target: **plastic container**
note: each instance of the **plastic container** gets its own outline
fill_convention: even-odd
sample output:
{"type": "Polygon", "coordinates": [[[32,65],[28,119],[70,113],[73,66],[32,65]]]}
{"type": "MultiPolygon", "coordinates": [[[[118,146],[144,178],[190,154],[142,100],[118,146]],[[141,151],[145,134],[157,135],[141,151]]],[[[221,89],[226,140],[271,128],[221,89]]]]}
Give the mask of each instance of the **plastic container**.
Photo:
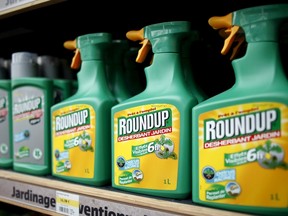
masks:
{"type": "Polygon", "coordinates": [[[69,80],[72,82],[72,88],[71,93],[70,97],[71,96],[77,92],[78,88],[77,74],[79,71],[79,69],[73,70],[69,64],[68,60],[63,58],[61,58],[59,59],[60,65],[60,74],[64,75],[63,76],[62,78],[69,80]]]}
{"type": "Polygon", "coordinates": [[[0,58],[0,63],[0,167],[3,168],[12,168],[13,164],[13,155],[12,134],[12,110],[11,87],[10,72],[9,67],[5,67],[5,59],[0,58]]]}
{"type": "Polygon", "coordinates": [[[126,85],[127,85],[131,95],[134,96],[144,91],[146,87],[146,79],[144,71],[144,69],[146,65],[142,63],[142,64],[137,63],[135,60],[138,54],[139,49],[140,48],[135,46],[131,46],[127,52],[125,53],[124,62],[125,69],[126,85]]]}
{"type": "Polygon", "coordinates": [[[76,37],[75,41],[66,41],[64,44],[65,48],[75,51],[75,55],[71,65],[73,69],[81,68],[77,74],[78,80],[78,89],[75,94],[63,101],[56,104],[51,108],[52,148],[52,175],[59,178],[78,183],[96,186],[111,184],[111,125],[110,123],[111,107],[117,103],[108,86],[106,78],[106,64],[105,60],[111,41],[111,34],[107,33],[92,33],[76,37]]]}
{"type": "Polygon", "coordinates": [[[112,180],[112,187],[123,190],[156,196],[167,197],[178,199],[186,198],[191,195],[191,155],[191,123],[191,110],[193,106],[197,104],[197,100],[187,88],[184,78],[184,71],[182,70],[181,47],[182,43],[187,36],[190,29],[190,23],[187,21],[175,21],[149,25],[138,31],[130,31],[126,34],[127,38],[133,41],[140,40],[143,45],[139,52],[136,61],[140,63],[145,61],[145,57],[152,48],[153,60],[150,66],[146,67],[145,71],[147,82],[147,86],[144,91],[126,100],[112,108],[112,180]]]}
{"type": "Polygon", "coordinates": [[[199,32],[195,30],[190,30],[190,35],[187,39],[183,44],[182,57],[182,61],[185,79],[187,83],[187,85],[190,90],[195,96],[197,98],[198,102],[199,103],[207,99],[209,97],[208,96],[204,91],[202,87],[198,82],[197,84],[196,77],[197,73],[201,73],[202,68],[201,66],[201,70],[195,66],[195,61],[199,61],[198,57],[202,57],[202,56],[198,54],[197,45],[202,43],[201,42],[200,38],[200,34],[199,32]]]}
{"type": "Polygon", "coordinates": [[[12,54],[11,71],[12,95],[13,119],[13,149],[14,153],[13,162],[13,170],[21,172],[36,175],[44,175],[51,174],[51,144],[50,139],[51,135],[50,130],[50,109],[53,102],[53,81],[47,78],[43,78],[39,77],[39,73],[37,61],[38,56],[36,53],[26,52],[17,52],[12,54]]]}
{"type": "Polygon", "coordinates": [[[73,86],[72,81],[72,80],[63,78],[65,77],[63,76],[65,75],[61,76],[61,64],[60,60],[56,57],[47,55],[41,55],[43,56],[38,56],[37,61],[37,62],[39,66],[39,72],[41,77],[45,77],[53,80],[54,88],[54,93],[53,95],[54,101],[53,103],[55,104],[64,100],[72,95],[73,86]]]}
{"type": "Polygon", "coordinates": [[[279,29],[282,23],[288,16],[288,4],[274,4],[241,9],[228,14],[222,17],[211,17],[208,22],[214,29],[222,31],[221,35],[226,39],[221,54],[231,54],[232,64],[236,79],[235,83],[230,89],[210,98],[194,107],[192,113],[192,169],[193,173],[192,182],[192,202],[213,207],[264,215],[288,215],[288,148],[287,144],[288,136],[288,126],[287,122],[288,110],[288,83],[283,68],[279,52],[279,29]],[[245,50],[244,55],[240,55],[240,49],[245,50]]]}
{"type": "Polygon", "coordinates": [[[107,54],[107,77],[108,83],[112,93],[118,102],[119,103],[133,96],[129,90],[128,85],[129,81],[132,82],[132,80],[126,80],[130,78],[125,76],[125,66],[124,62],[126,53],[129,49],[129,45],[127,40],[123,40],[117,39],[119,40],[113,40],[110,49],[107,54]]]}

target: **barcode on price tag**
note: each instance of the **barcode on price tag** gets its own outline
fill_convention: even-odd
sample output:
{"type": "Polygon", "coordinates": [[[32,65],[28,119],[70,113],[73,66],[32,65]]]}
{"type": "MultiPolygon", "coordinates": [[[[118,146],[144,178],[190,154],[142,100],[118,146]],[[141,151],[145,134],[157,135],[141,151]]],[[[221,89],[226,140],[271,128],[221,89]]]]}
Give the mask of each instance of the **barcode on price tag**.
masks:
{"type": "Polygon", "coordinates": [[[77,195],[60,191],[56,191],[56,212],[64,215],[79,216],[79,195],[77,195]]]}

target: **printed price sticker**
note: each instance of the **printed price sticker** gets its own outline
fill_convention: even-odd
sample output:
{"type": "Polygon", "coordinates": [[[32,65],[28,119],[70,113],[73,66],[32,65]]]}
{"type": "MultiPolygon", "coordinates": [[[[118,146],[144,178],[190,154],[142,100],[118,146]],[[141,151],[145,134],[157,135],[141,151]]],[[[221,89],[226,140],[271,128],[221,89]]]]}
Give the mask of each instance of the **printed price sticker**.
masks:
{"type": "Polygon", "coordinates": [[[56,212],[65,215],[79,216],[79,195],[77,195],[60,191],[56,191],[56,212]]]}

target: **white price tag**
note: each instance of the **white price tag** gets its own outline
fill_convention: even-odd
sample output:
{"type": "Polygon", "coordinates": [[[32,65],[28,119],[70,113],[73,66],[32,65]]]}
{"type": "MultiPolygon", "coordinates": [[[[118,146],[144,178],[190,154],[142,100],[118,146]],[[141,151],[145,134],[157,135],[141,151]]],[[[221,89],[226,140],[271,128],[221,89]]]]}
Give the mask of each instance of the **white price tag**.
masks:
{"type": "Polygon", "coordinates": [[[79,195],[77,195],[60,191],[56,191],[56,212],[64,215],[79,216],[79,195]]]}
{"type": "Polygon", "coordinates": [[[0,11],[4,11],[9,9],[12,8],[25,4],[31,2],[36,1],[38,0],[0,0],[0,11]]]}

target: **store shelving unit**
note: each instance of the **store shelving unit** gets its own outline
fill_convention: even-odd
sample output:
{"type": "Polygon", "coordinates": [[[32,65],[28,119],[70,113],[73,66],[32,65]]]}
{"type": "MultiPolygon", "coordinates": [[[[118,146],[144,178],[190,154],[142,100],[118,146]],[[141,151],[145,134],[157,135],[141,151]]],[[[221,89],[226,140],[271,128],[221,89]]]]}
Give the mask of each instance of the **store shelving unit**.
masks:
{"type": "Polygon", "coordinates": [[[89,186],[85,186],[64,181],[49,177],[41,177],[24,174],[6,170],[0,170],[0,183],[1,187],[0,194],[0,201],[47,214],[52,215],[58,215],[66,211],[74,211],[72,201],[79,203],[79,208],[75,208],[79,211],[79,215],[93,215],[92,212],[98,212],[100,216],[101,209],[109,215],[115,215],[119,214],[128,215],[166,216],[179,215],[215,215],[228,216],[247,215],[245,214],[200,206],[194,204],[189,200],[171,200],[155,197],[151,197],[114,190],[110,186],[97,188],[89,186]],[[59,201],[61,194],[66,195],[67,204],[63,206],[63,202],[59,201]],[[40,196],[47,201],[40,202],[40,196]],[[32,196],[37,197],[33,200],[32,196]],[[56,207],[59,203],[60,208],[56,207]]]}
{"type": "Polygon", "coordinates": [[[41,7],[50,6],[48,5],[59,3],[65,0],[9,0],[5,1],[0,1],[0,17],[2,18],[6,18],[15,14],[20,14],[18,13],[27,12],[41,7]]]}
{"type": "MultiPolygon", "coordinates": [[[[198,54],[207,58],[200,62],[203,67],[203,73],[198,79],[206,89],[208,95],[213,95],[226,89],[234,83],[234,76],[228,57],[221,56],[220,52],[223,41],[207,24],[208,18],[213,15],[223,15],[234,10],[250,6],[271,3],[284,2],[282,1],[240,1],[225,1],[213,3],[201,2],[192,7],[185,1],[180,0],[172,4],[152,5],[153,1],[148,1],[147,5],[138,5],[122,1],[111,4],[107,1],[97,2],[89,1],[57,0],[8,0],[12,5],[5,7],[5,1],[0,1],[0,55],[5,58],[10,58],[13,52],[24,50],[71,59],[73,54],[63,48],[63,42],[69,39],[73,39],[79,35],[92,32],[105,31],[112,32],[115,38],[124,38],[127,31],[135,28],[140,29],[146,25],[163,21],[180,20],[190,20],[195,28],[202,32],[204,43],[206,44],[204,53],[198,54]],[[207,76],[209,72],[210,79],[200,79],[207,76]]],[[[12,170],[0,169],[0,201],[50,215],[58,215],[66,211],[79,211],[83,215],[98,215],[94,212],[101,212],[105,215],[150,215],[206,215],[233,216],[246,214],[201,206],[193,204],[191,200],[173,200],[128,193],[116,190],[108,186],[99,188],[71,183],[48,176],[40,177],[16,172],[12,170]]]]}

